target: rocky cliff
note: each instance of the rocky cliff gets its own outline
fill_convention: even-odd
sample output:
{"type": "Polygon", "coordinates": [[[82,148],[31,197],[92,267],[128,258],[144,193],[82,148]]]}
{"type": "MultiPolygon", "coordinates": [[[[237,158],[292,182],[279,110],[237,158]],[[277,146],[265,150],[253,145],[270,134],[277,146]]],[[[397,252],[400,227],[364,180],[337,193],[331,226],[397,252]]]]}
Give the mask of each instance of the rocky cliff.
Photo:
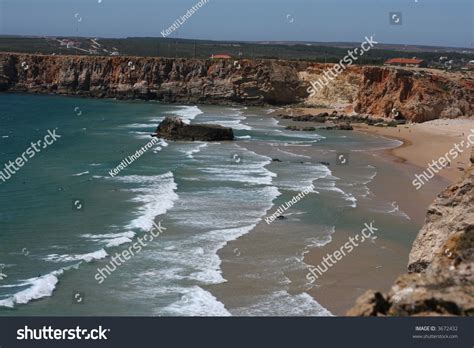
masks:
{"type": "Polygon", "coordinates": [[[368,68],[363,69],[363,79],[357,95],[354,110],[359,113],[364,113],[389,116],[397,111],[414,122],[422,122],[440,118],[453,118],[461,116],[474,116],[474,80],[454,74],[450,75],[442,72],[392,69],[368,68]]]}
{"type": "MultiPolygon", "coordinates": [[[[453,315],[474,316],[474,182],[474,170],[471,164],[462,181],[449,187],[440,194],[428,210],[425,223],[414,243],[409,258],[408,269],[409,273],[400,276],[387,294],[374,291],[368,291],[358,299],[356,305],[347,314],[353,316],[416,316],[453,315]]],[[[474,164],[474,156],[471,156],[471,163],[474,164]]]]}
{"type": "Polygon", "coordinates": [[[201,103],[292,104],[305,97],[305,92],[298,79],[297,70],[302,69],[301,64],[292,64],[284,62],[258,61],[171,59],[132,57],[63,56],[28,55],[23,54],[0,54],[0,90],[21,91],[75,95],[91,97],[156,99],[168,102],[201,103]]]}
{"type": "Polygon", "coordinates": [[[49,93],[91,97],[156,99],[166,102],[223,104],[240,103],[254,105],[287,105],[296,104],[310,106],[323,105],[357,113],[388,117],[394,117],[394,111],[409,120],[420,122],[441,117],[474,116],[474,80],[471,72],[463,75],[430,70],[416,70],[375,67],[350,66],[341,74],[329,82],[326,87],[314,95],[307,92],[311,82],[321,78],[331,65],[303,62],[267,60],[210,60],[131,57],[73,56],[54,56],[0,53],[0,90],[18,92],[49,93]]]}

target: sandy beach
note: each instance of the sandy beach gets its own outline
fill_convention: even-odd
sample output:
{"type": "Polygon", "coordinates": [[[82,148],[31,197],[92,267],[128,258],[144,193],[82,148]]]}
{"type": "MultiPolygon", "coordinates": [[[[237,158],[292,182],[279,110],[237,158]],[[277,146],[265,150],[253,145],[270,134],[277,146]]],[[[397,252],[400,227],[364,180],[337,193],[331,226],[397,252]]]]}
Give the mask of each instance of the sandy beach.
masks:
{"type": "MultiPolygon", "coordinates": [[[[446,155],[450,150],[454,148],[455,144],[459,144],[464,140],[465,144],[469,143],[468,136],[474,133],[474,119],[440,119],[420,124],[414,124],[402,125],[396,128],[386,127],[377,127],[358,124],[354,125],[356,131],[383,136],[396,139],[402,141],[403,145],[394,149],[387,150],[386,153],[395,157],[396,161],[402,163],[407,162],[420,168],[420,173],[434,160],[446,155]]],[[[468,163],[470,152],[461,147],[459,155],[451,164],[451,166],[445,168],[437,174],[450,182],[454,182],[462,177],[463,169],[468,163]]],[[[472,136],[470,141],[474,140],[474,136],[472,136]]]]}
{"type": "MultiPolygon", "coordinates": [[[[442,189],[450,183],[442,177],[435,177],[418,192],[411,184],[414,175],[419,171],[418,167],[407,162],[401,163],[394,157],[388,154],[389,150],[376,151],[372,154],[382,166],[387,165],[391,170],[377,176],[369,185],[370,189],[378,199],[396,202],[401,211],[405,212],[410,218],[406,225],[394,232],[379,230],[377,241],[364,243],[331,268],[321,277],[316,281],[316,285],[309,292],[316,300],[335,315],[344,315],[354,304],[357,298],[370,288],[387,292],[397,277],[406,271],[409,253],[413,242],[424,221],[427,208],[442,189]]],[[[350,226],[350,228],[338,228],[332,236],[331,242],[320,248],[314,248],[305,256],[305,263],[316,266],[321,263],[324,257],[338,249],[364,227],[362,226],[350,226]]],[[[339,175],[336,169],[335,176],[339,175]]]]}
{"type": "MultiPolygon", "coordinates": [[[[396,127],[378,127],[354,123],[353,126],[355,131],[382,136],[402,141],[402,145],[396,148],[387,150],[385,153],[398,163],[408,163],[419,168],[419,173],[423,172],[432,161],[437,160],[441,157],[446,155],[455,145],[464,141],[465,145],[469,143],[468,135],[474,134],[474,118],[460,118],[456,119],[439,119],[422,123],[414,123],[403,125],[396,127]]],[[[451,162],[450,166],[443,169],[437,175],[451,183],[456,181],[462,177],[464,168],[468,164],[470,153],[467,149],[469,147],[464,145],[457,158],[451,162]]],[[[281,109],[275,112],[275,114],[282,113],[293,116],[306,115],[314,115],[326,112],[330,114],[335,111],[344,113],[347,104],[334,107],[281,109]]],[[[293,124],[319,126],[322,124],[306,122],[291,123],[293,124]]],[[[470,146],[474,145],[474,136],[470,137],[470,146]]]]}
{"type": "MultiPolygon", "coordinates": [[[[425,187],[417,193],[417,200],[413,199],[414,192],[407,193],[410,183],[415,174],[423,172],[429,163],[443,156],[463,140],[467,143],[467,138],[474,126],[474,119],[457,119],[455,120],[437,120],[421,124],[412,124],[400,126],[396,128],[355,125],[355,131],[401,140],[403,144],[396,148],[374,153],[379,158],[393,163],[394,173],[399,173],[391,178],[391,185],[376,180],[370,185],[377,195],[395,199],[397,191],[405,193],[396,198],[403,210],[421,225],[427,208],[439,191],[449,183],[455,182],[462,177],[464,168],[469,160],[470,152],[462,148],[458,158],[450,166],[441,171],[430,183],[430,187],[425,187]]],[[[398,275],[405,271],[410,249],[387,239],[379,239],[377,248],[369,244],[363,246],[355,253],[348,256],[343,263],[337,264],[319,281],[317,286],[310,293],[334,314],[343,315],[353,304],[356,298],[369,288],[377,288],[386,292],[398,275]]],[[[322,248],[313,250],[307,257],[308,264],[318,264],[326,254],[345,242],[350,234],[348,231],[338,231],[334,234],[332,242],[322,248]]]]}
{"type": "MultiPolygon", "coordinates": [[[[309,292],[319,303],[336,315],[344,315],[362,293],[369,289],[376,289],[387,291],[397,276],[405,272],[411,245],[423,223],[427,209],[439,192],[446,186],[462,177],[464,168],[469,161],[470,151],[466,150],[470,146],[467,138],[474,126],[474,119],[457,119],[447,120],[443,119],[419,124],[402,125],[396,128],[369,126],[365,124],[352,124],[357,132],[399,140],[403,143],[398,147],[385,150],[372,151],[371,155],[382,163],[391,167],[391,171],[376,177],[369,187],[377,197],[390,201],[396,201],[402,211],[406,212],[417,227],[409,233],[398,231],[400,239],[391,235],[385,235],[383,231],[376,242],[365,244],[339,262],[320,278],[309,292]],[[460,147],[459,156],[447,167],[442,170],[420,190],[416,190],[412,184],[415,175],[423,172],[431,162],[445,155],[464,139],[465,147],[460,147]]],[[[354,234],[356,227],[352,225],[349,229],[341,228],[336,230],[330,243],[322,247],[312,249],[305,257],[305,263],[312,265],[318,265],[328,253],[332,252],[345,243],[354,234]]],[[[331,113],[332,109],[295,109],[291,114],[285,109],[285,114],[295,115],[316,114],[323,112],[331,113]]],[[[310,122],[295,122],[284,120],[284,124],[321,127],[321,124],[310,122]]],[[[333,169],[337,177],[339,169],[336,165],[333,169]]]]}

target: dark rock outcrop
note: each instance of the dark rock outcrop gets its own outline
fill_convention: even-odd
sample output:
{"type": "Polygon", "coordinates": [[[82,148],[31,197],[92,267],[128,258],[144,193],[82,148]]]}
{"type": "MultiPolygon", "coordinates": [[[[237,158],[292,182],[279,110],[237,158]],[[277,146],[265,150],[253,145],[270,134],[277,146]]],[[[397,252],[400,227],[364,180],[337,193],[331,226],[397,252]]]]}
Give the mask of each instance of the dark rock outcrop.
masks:
{"type": "Polygon", "coordinates": [[[284,119],[289,119],[293,121],[304,122],[315,122],[324,123],[329,115],[328,113],[319,113],[321,114],[313,115],[299,115],[297,116],[283,115],[280,116],[284,119]]]}
{"type": "Polygon", "coordinates": [[[234,136],[232,128],[224,127],[217,125],[204,125],[196,124],[192,125],[186,124],[178,117],[169,116],[164,119],[156,129],[154,136],[155,136],[171,140],[198,141],[220,141],[233,140],[234,136]]]}
{"type": "Polygon", "coordinates": [[[347,123],[341,123],[343,124],[338,124],[331,126],[326,127],[323,129],[330,130],[353,130],[353,128],[351,124],[347,123]]]}
{"type": "Polygon", "coordinates": [[[287,130],[296,131],[314,131],[317,129],[314,127],[303,127],[292,125],[286,127],[287,130]]]}
{"type": "MultiPolygon", "coordinates": [[[[437,316],[441,315],[474,316],[474,238],[474,171],[471,165],[462,181],[449,187],[440,194],[428,210],[425,224],[418,235],[413,245],[409,258],[408,273],[399,277],[388,293],[384,295],[371,290],[367,292],[358,299],[356,304],[347,314],[351,316],[437,316]]],[[[474,159],[472,155],[470,164],[474,164],[474,159]]]]}

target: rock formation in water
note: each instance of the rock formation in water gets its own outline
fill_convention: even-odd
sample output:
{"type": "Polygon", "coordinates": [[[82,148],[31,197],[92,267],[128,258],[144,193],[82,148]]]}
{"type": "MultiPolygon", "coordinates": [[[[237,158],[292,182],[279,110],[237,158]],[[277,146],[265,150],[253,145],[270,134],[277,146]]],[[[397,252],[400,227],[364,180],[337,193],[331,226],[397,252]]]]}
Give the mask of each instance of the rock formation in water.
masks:
{"type": "Polygon", "coordinates": [[[171,140],[200,141],[218,141],[233,140],[234,136],[232,128],[224,127],[217,125],[208,125],[192,124],[194,125],[185,124],[180,118],[167,116],[160,124],[157,128],[154,135],[160,137],[171,140]]]}
{"type": "Polygon", "coordinates": [[[158,100],[166,102],[219,104],[276,105],[325,106],[341,108],[346,112],[353,112],[381,117],[402,118],[417,122],[421,122],[441,117],[449,118],[474,115],[474,86],[473,73],[467,71],[464,75],[426,69],[418,71],[400,68],[350,66],[316,93],[309,93],[310,83],[319,79],[333,65],[306,62],[271,60],[224,60],[180,59],[113,56],[58,56],[0,53],[0,91],[47,93],[103,98],[129,99],[133,98],[158,100]]]}
{"type": "MultiPolygon", "coordinates": [[[[347,314],[351,316],[434,316],[443,315],[474,316],[474,182],[474,170],[472,166],[467,170],[462,181],[449,187],[442,192],[428,210],[425,223],[414,243],[409,258],[408,269],[409,273],[400,276],[387,294],[374,291],[368,291],[358,299],[356,304],[347,314]]],[[[474,165],[474,151],[470,163],[474,165]]]]}

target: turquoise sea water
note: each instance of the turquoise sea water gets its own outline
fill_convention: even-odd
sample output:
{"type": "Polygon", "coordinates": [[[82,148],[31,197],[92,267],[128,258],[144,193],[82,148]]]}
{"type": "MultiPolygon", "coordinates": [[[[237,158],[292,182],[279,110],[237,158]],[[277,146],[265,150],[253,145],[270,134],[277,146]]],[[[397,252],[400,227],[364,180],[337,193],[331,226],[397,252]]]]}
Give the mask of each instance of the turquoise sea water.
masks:
{"type": "Polygon", "coordinates": [[[35,141],[43,139],[50,129],[62,136],[57,142],[42,150],[8,180],[0,184],[0,270],[5,276],[0,281],[0,315],[329,315],[328,311],[308,295],[303,271],[300,282],[289,281],[288,274],[306,268],[299,255],[330,240],[336,226],[362,226],[364,221],[377,220],[388,229],[416,229],[406,215],[389,202],[378,201],[369,190],[370,181],[386,169],[376,167],[363,150],[394,146],[393,141],[343,132],[290,132],[263,110],[238,107],[180,106],[155,103],[80,99],[67,97],[0,94],[0,165],[16,159],[35,141]],[[109,174],[126,156],[131,155],[151,140],[150,135],[165,115],[179,115],[189,122],[216,123],[235,128],[237,142],[201,143],[161,141],[113,178],[109,174]],[[291,229],[265,238],[255,235],[255,241],[237,249],[226,260],[219,252],[241,236],[254,234],[257,226],[278,207],[312,184],[316,189],[286,213],[291,229]],[[97,270],[106,267],[114,254],[130,247],[159,221],[166,230],[100,284],[95,277],[97,270]],[[243,276],[255,278],[255,289],[240,289],[238,277],[227,278],[221,268],[222,262],[231,262],[237,257],[236,271],[243,276]],[[349,155],[351,165],[337,177],[332,171],[340,154],[349,155]],[[218,298],[213,294],[212,286],[227,282],[236,290],[218,298]],[[268,304],[278,302],[278,310],[268,304]],[[318,151],[318,161],[314,157],[314,150],[318,151]],[[309,230],[297,226],[312,226],[309,230]],[[277,157],[283,162],[271,161],[277,157]]]}

